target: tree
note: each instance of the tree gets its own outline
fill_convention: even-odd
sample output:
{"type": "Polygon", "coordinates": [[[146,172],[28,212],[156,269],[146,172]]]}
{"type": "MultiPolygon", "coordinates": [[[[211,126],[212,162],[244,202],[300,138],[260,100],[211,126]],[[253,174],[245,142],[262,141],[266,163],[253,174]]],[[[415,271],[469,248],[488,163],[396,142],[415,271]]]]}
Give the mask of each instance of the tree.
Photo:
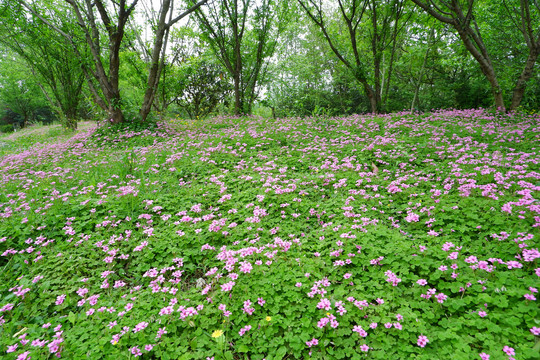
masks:
{"type": "Polygon", "coordinates": [[[346,55],[350,51],[344,51],[338,47],[339,42],[336,35],[331,33],[328,22],[328,17],[325,13],[324,5],[322,0],[298,0],[299,3],[309,17],[320,29],[331,49],[337,57],[352,73],[357,81],[361,83],[370,102],[372,112],[378,112],[379,102],[375,91],[368,81],[367,66],[361,57],[358,42],[359,27],[368,6],[370,0],[338,0],[338,6],[341,18],[347,30],[348,50],[352,51],[352,59],[346,55]]]}
{"type": "Polygon", "coordinates": [[[65,38],[43,24],[43,22],[35,17],[27,17],[17,3],[6,1],[0,11],[0,42],[21,57],[26,63],[33,74],[40,80],[36,82],[49,101],[52,107],[57,110],[65,127],[75,129],[77,125],[76,119],[82,97],[84,78],[81,68],[79,59],[65,38]]]}
{"type": "Polygon", "coordinates": [[[159,84],[160,76],[164,66],[165,56],[165,51],[168,37],[170,33],[170,28],[179,21],[188,15],[195,11],[208,2],[208,0],[202,0],[193,4],[185,11],[173,18],[173,4],[172,0],[163,0],[162,4],[160,8],[156,26],[154,43],[151,55],[151,60],[148,76],[147,86],[140,112],[140,115],[143,120],[148,116],[159,84]]]}
{"type": "Polygon", "coordinates": [[[211,4],[203,9],[199,9],[196,13],[197,20],[214,53],[230,75],[234,84],[234,114],[250,114],[254,102],[258,95],[258,84],[265,75],[269,59],[274,53],[279,35],[283,27],[286,11],[285,2],[270,0],[255,1],[251,0],[222,0],[211,4]]]}
{"type": "Polygon", "coordinates": [[[199,119],[208,115],[214,111],[219,103],[224,101],[231,92],[232,88],[224,76],[221,65],[203,58],[193,58],[180,65],[179,71],[182,75],[179,77],[178,92],[174,100],[176,104],[185,109],[192,119],[199,119]]]}
{"type": "MultiPolygon", "coordinates": [[[[505,108],[503,92],[499,82],[499,77],[492,60],[491,50],[487,47],[476,16],[474,0],[461,1],[457,0],[413,0],[414,3],[438,20],[453,27],[457,32],[465,47],[478,63],[483,73],[490,84],[496,108],[505,108]]],[[[534,66],[540,53],[540,7],[537,0],[514,0],[511,6],[507,4],[511,1],[503,1],[517,28],[521,33],[528,49],[528,55],[520,75],[515,82],[511,104],[509,110],[515,110],[521,102],[528,80],[534,75],[534,66]]]]}
{"type": "Polygon", "coordinates": [[[214,111],[218,104],[222,103],[231,95],[232,87],[225,70],[211,52],[208,44],[202,39],[201,34],[188,25],[175,29],[171,36],[171,51],[167,57],[156,99],[160,106],[159,111],[164,112],[168,105],[173,103],[185,110],[192,119],[205,117],[214,111]]]}
{"type": "Polygon", "coordinates": [[[46,100],[43,95],[35,78],[26,65],[16,54],[5,50],[0,56],[0,72],[2,75],[0,78],[0,108],[5,111],[19,116],[11,116],[12,119],[18,118],[17,124],[21,127],[25,127],[32,121],[39,110],[46,108],[46,100]]]}
{"type": "MultiPolygon", "coordinates": [[[[90,61],[83,62],[83,69],[87,82],[97,104],[108,112],[113,123],[119,123],[125,121],[122,106],[122,99],[119,86],[120,52],[126,32],[126,27],[139,0],[133,0],[130,4],[125,0],[112,1],[100,0],[63,0],[68,4],[76,19],[81,30],[91,55],[90,61]],[[103,56],[104,52],[108,55],[106,60],[103,56]],[[105,31],[104,37],[101,29],[105,31]]],[[[173,7],[172,0],[163,0],[160,8],[153,48],[151,54],[151,63],[148,72],[148,83],[140,112],[141,120],[145,120],[150,110],[160,77],[160,60],[163,56],[164,40],[171,26],[207,2],[209,0],[201,0],[190,8],[174,18],[172,16],[173,7]]],[[[77,39],[77,30],[72,28],[64,30],[43,15],[36,5],[32,6],[23,0],[18,0],[33,14],[68,40],[77,54],[82,58],[82,54],[77,39]]],[[[65,10],[58,4],[54,4],[54,8],[50,8],[59,18],[65,10]]]]}
{"type": "MultiPolygon", "coordinates": [[[[354,77],[362,86],[366,95],[369,99],[371,111],[375,113],[380,111],[382,107],[383,93],[384,86],[389,87],[392,74],[392,68],[395,56],[398,35],[405,24],[401,21],[405,14],[404,0],[394,0],[383,2],[375,0],[337,0],[337,9],[329,8],[323,0],[297,0],[308,16],[320,29],[325,39],[336,56],[352,73],[354,77]],[[364,32],[368,32],[372,58],[372,66],[369,66],[363,50],[362,36],[364,32]],[[383,79],[382,64],[384,53],[392,43],[392,48],[389,61],[389,68],[387,77],[383,79]],[[342,35],[341,26],[346,28],[346,36],[342,35]],[[335,23],[331,14],[337,12],[335,23]],[[373,74],[372,79],[369,74],[373,74]]],[[[387,95],[383,98],[386,102],[387,95]]]]}

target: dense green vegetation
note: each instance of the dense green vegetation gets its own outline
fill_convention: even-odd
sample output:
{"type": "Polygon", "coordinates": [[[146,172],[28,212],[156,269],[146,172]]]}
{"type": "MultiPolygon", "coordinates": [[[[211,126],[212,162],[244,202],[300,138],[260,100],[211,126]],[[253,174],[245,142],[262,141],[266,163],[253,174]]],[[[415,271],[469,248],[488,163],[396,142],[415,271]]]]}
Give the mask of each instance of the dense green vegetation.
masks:
{"type": "Polygon", "coordinates": [[[205,121],[173,121],[150,129],[108,124],[57,143],[36,146],[0,157],[0,351],[3,359],[38,359],[58,356],[68,359],[120,359],[137,357],[161,359],[450,359],[538,359],[539,351],[538,279],[540,275],[538,243],[540,216],[537,196],[540,189],[539,159],[540,117],[469,110],[411,114],[275,119],[223,117],[205,121]]]}

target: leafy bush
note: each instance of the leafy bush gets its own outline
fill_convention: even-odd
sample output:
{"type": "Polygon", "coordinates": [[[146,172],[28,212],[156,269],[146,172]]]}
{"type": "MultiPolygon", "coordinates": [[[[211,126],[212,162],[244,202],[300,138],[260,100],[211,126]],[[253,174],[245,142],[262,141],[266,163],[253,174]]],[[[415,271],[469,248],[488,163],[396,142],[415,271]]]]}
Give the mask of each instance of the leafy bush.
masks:
{"type": "Polygon", "coordinates": [[[14,129],[13,125],[5,124],[7,125],[0,125],[0,133],[11,133],[15,130],[14,129]]]}

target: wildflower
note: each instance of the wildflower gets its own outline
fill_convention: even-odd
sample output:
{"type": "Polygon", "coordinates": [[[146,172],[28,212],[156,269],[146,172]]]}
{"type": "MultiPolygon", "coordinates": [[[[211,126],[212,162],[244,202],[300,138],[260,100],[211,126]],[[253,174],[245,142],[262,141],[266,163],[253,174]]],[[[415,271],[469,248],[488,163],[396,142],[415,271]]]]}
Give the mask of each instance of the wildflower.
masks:
{"type": "Polygon", "coordinates": [[[141,350],[136,346],[135,346],[131,348],[130,349],[131,353],[136,357],[141,356],[142,354],[141,350]]]}
{"type": "Polygon", "coordinates": [[[252,327],[250,326],[252,325],[246,325],[246,326],[240,329],[239,334],[241,336],[243,336],[246,332],[250,331],[252,327]]]}
{"type": "Polygon", "coordinates": [[[426,346],[429,341],[429,340],[426,336],[420,335],[417,341],[417,345],[422,348],[426,346]]]}
{"type": "Polygon", "coordinates": [[[533,335],[540,336],[540,328],[538,327],[532,327],[530,330],[530,331],[533,335]]]}
{"type": "Polygon", "coordinates": [[[478,314],[480,317],[484,317],[488,315],[487,314],[485,311],[479,311],[478,314]]]}
{"type": "Polygon", "coordinates": [[[7,347],[7,351],[6,352],[8,353],[15,352],[18,346],[17,342],[16,344],[12,345],[7,347]]]}
{"type": "Polygon", "coordinates": [[[58,296],[57,297],[55,304],[56,305],[61,305],[64,301],[66,297],[66,296],[67,295],[63,294],[58,296]]]}
{"type": "Polygon", "coordinates": [[[306,341],[306,345],[309,347],[315,346],[318,345],[318,339],[314,338],[312,340],[308,341],[306,341]]]}
{"type": "Polygon", "coordinates": [[[503,353],[504,351],[507,355],[511,356],[515,355],[515,350],[512,348],[508,346],[504,346],[503,349],[503,353]]]}
{"type": "Polygon", "coordinates": [[[487,354],[483,352],[479,354],[480,358],[483,360],[488,360],[490,359],[490,355],[487,354]]]}
{"type": "Polygon", "coordinates": [[[137,324],[133,330],[134,333],[136,333],[143,330],[144,329],[148,326],[148,322],[142,322],[138,324],[137,324]]]}
{"type": "Polygon", "coordinates": [[[370,348],[369,347],[368,345],[364,344],[360,346],[360,350],[364,352],[368,352],[370,348]]]}
{"type": "Polygon", "coordinates": [[[221,286],[221,291],[223,292],[227,292],[231,290],[235,284],[234,280],[229,282],[222,285],[221,286]]]}
{"type": "Polygon", "coordinates": [[[211,334],[212,338],[218,338],[222,336],[223,335],[223,331],[221,330],[216,330],[211,334]]]}
{"type": "Polygon", "coordinates": [[[269,322],[273,319],[269,316],[266,316],[265,320],[269,322]]]}
{"type": "Polygon", "coordinates": [[[30,352],[31,351],[25,351],[25,352],[18,355],[17,360],[23,360],[32,359],[29,356],[30,352]]]}

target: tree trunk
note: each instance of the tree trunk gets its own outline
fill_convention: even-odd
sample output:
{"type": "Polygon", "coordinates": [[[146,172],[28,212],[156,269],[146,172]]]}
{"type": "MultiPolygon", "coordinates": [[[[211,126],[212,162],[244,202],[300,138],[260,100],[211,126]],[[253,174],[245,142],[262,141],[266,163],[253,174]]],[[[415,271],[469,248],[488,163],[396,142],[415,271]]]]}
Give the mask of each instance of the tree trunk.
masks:
{"type": "Polygon", "coordinates": [[[109,114],[111,119],[110,119],[112,124],[118,124],[123,122],[124,120],[123,112],[122,111],[120,107],[118,106],[112,107],[112,105],[109,109],[109,114]]]}
{"type": "Polygon", "coordinates": [[[534,73],[534,67],[540,52],[540,46],[534,48],[530,50],[525,66],[520,76],[517,81],[516,85],[513,90],[513,93],[510,108],[509,110],[516,110],[519,106],[523,98],[526,88],[527,83],[530,79],[534,73]]]}
{"type": "Polygon", "coordinates": [[[164,40],[166,37],[166,32],[168,28],[166,21],[166,17],[169,12],[171,0],[165,0],[162,4],[156,35],[155,41],[151,57],[151,64],[148,76],[147,86],[140,111],[139,112],[142,121],[145,121],[151,111],[151,107],[156,93],[162,67],[160,65],[160,61],[162,57],[162,51],[164,40]]]}
{"type": "Polygon", "coordinates": [[[415,90],[412,102],[410,111],[413,112],[414,110],[415,103],[418,97],[419,91],[419,90],[423,76],[427,62],[431,44],[430,43],[431,40],[434,35],[434,30],[432,29],[429,35],[426,52],[423,61],[421,69],[419,75],[419,77],[415,85],[415,90]]]}
{"type": "Polygon", "coordinates": [[[492,93],[494,97],[494,102],[497,109],[505,109],[504,101],[501,88],[498,82],[497,76],[486,49],[482,42],[481,44],[476,43],[479,48],[478,50],[471,40],[470,34],[472,31],[472,27],[464,28],[459,25],[455,25],[454,28],[456,29],[466,48],[478,62],[483,73],[491,86],[492,93]]]}
{"type": "Polygon", "coordinates": [[[234,77],[234,92],[235,100],[234,111],[235,115],[241,115],[242,109],[241,99],[240,88],[240,74],[235,72],[234,77]]]}
{"type": "Polygon", "coordinates": [[[376,113],[378,113],[378,106],[379,104],[377,100],[377,95],[371,86],[366,82],[363,83],[365,92],[369,100],[370,104],[371,112],[375,114],[376,113]]]}

